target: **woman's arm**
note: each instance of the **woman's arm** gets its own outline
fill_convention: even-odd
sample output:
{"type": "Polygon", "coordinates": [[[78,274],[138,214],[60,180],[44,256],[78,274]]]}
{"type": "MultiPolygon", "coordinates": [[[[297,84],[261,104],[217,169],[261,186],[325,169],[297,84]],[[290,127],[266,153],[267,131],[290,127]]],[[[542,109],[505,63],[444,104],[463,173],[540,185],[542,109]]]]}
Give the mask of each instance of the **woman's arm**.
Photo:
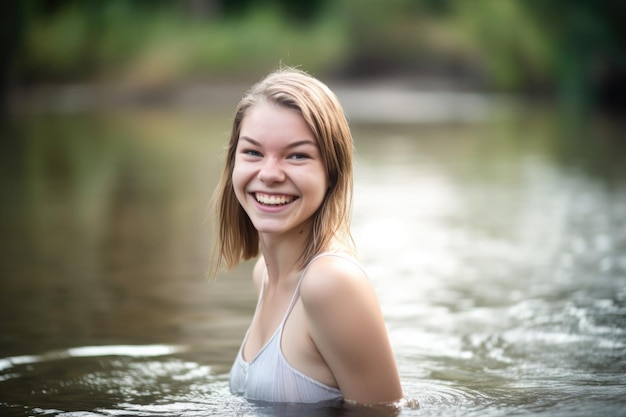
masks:
{"type": "Polygon", "coordinates": [[[316,260],[309,269],[301,287],[301,296],[310,327],[311,338],[332,372],[345,399],[363,404],[389,403],[400,400],[403,394],[395,361],[377,297],[366,275],[358,266],[347,260],[339,257],[327,256],[316,260]]]}

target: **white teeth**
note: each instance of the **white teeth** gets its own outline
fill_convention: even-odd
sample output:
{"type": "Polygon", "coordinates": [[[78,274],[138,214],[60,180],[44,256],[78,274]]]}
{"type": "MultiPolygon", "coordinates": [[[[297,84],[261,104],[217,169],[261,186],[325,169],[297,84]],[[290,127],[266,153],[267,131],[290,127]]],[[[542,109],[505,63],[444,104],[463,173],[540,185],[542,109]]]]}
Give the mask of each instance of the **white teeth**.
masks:
{"type": "Polygon", "coordinates": [[[293,196],[281,195],[269,195],[260,193],[256,193],[255,196],[256,200],[261,203],[267,205],[281,205],[286,204],[291,202],[295,199],[293,196]]]}

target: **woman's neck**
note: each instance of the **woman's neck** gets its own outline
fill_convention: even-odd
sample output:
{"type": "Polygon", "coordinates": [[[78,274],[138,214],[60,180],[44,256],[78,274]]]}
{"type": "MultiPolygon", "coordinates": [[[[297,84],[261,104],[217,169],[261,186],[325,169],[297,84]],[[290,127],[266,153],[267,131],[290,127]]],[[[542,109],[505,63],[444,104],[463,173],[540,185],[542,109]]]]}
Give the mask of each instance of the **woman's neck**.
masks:
{"type": "Polygon", "coordinates": [[[268,276],[270,282],[280,282],[293,277],[295,273],[299,272],[299,262],[305,250],[309,237],[309,233],[303,229],[303,231],[291,234],[288,236],[283,235],[265,234],[260,234],[261,251],[266,265],[268,276]]]}

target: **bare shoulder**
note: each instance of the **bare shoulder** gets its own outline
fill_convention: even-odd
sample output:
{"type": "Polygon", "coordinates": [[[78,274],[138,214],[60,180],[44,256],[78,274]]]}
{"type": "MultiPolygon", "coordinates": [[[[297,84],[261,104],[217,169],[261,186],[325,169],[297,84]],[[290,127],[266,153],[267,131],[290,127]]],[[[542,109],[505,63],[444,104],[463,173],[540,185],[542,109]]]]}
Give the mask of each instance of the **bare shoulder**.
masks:
{"type": "Polygon", "coordinates": [[[301,299],[310,323],[325,335],[332,335],[336,331],[343,332],[344,328],[349,327],[356,330],[360,326],[368,327],[374,322],[382,322],[382,315],[378,299],[369,278],[360,265],[355,261],[338,256],[329,255],[318,258],[310,266],[303,279],[300,291],[301,299]]]}
{"type": "Polygon", "coordinates": [[[313,308],[320,303],[327,307],[330,300],[335,297],[343,299],[346,294],[354,294],[355,291],[374,292],[368,277],[362,267],[354,260],[348,259],[342,256],[328,255],[316,259],[310,266],[303,280],[300,291],[303,302],[308,306],[313,308]]]}

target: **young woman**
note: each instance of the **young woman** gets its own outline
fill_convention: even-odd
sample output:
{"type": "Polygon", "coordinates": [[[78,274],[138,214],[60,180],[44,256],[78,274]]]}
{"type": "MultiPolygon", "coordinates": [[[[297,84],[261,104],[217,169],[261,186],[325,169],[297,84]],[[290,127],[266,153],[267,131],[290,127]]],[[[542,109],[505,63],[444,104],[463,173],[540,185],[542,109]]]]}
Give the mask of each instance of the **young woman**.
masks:
{"type": "Polygon", "coordinates": [[[366,274],[353,256],[355,251],[349,228],[352,192],[352,137],[343,111],[335,95],[320,81],[301,71],[282,67],[252,87],[237,107],[227,151],[225,168],[216,192],[216,204],[219,232],[215,258],[216,271],[223,261],[229,269],[260,254],[253,271],[253,280],[259,295],[253,319],[230,372],[230,390],[248,399],[275,402],[308,403],[343,400],[361,404],[393,403],[403,397],[396,365],[377,298],[366,274]]]}

